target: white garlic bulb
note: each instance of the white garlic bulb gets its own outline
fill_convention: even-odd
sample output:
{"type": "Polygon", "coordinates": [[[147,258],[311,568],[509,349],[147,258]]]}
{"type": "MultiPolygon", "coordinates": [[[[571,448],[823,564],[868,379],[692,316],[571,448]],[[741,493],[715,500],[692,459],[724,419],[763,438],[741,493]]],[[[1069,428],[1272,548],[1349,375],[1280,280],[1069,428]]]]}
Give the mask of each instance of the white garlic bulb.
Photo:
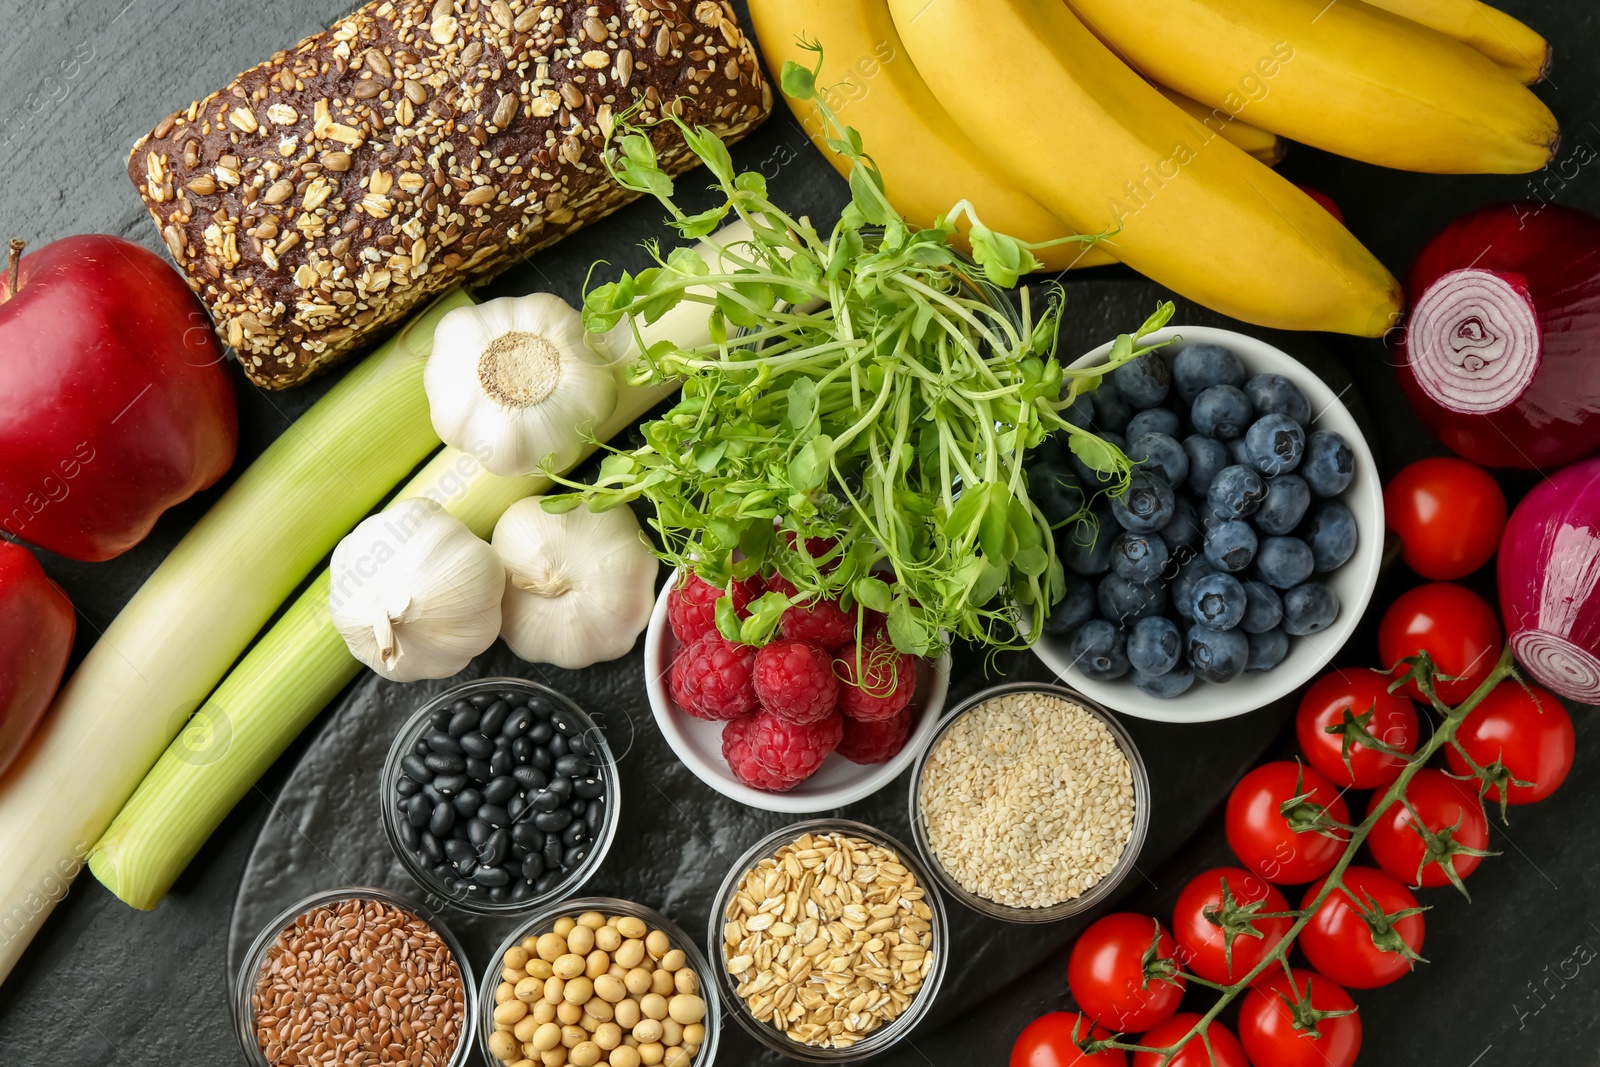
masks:
{"type": "Polygon", "coordinates": [[[506,477],[532,474],[548,461],[558,472],[568,469],[580,456],[584,436],[594,431],[614,412],[618,386],[613,371],[587,346],[581,314],[555,295],[541,293],[517,298],[498,298],[477,306],[454,309],[440,319],[423,376],[432,423],[443,442],[476,456],[489,472],[506,477]]]}
{"type": "Polygon", "coordinates": [[[513,652],[524,659],[569,668],[579,668],[625,655],[648,623],[653,608],[659,563],[631,510],[621,506],[597,513],[581,508],[558,514],[546,513],[538,496],[516,502],[502,515],[491,540],[505,564],[507,575],[502,636],[513,652]]]}
{"type": "Polygon", "coordinates": [[[472,658],[492,645],[501,627],[501,602],[505,587],[505,570],[496,551],[431,498],[405,498],[359,524],[334,550],[330,570],[329,611],[352,654],[384,678],[402,682],[449,677],[463,669],[472,658]]]}

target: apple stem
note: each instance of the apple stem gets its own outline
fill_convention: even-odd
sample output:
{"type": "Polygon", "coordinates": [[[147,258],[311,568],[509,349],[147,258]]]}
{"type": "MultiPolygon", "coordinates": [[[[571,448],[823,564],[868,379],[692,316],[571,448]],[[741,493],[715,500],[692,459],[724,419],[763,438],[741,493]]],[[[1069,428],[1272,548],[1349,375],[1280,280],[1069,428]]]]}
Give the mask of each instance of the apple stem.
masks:
{"type": "Polygon", "coordinates": [[[18,292],[20,287],[20,261],[27,242],[22,239],[12,238],[9,243],[9,291],[11,296],[15,296],[18,292]]]}

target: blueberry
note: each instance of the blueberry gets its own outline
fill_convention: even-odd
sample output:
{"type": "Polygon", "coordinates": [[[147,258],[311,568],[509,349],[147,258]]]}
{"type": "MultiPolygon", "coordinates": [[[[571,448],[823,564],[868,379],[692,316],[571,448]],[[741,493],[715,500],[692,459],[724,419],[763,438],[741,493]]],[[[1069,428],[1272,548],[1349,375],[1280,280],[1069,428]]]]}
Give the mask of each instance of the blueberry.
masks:
{"type": "Polygon", "coordinates": [[[1189,461],[1188,488],[1196,497],[1204,497],[1218,474],[1232,463],[1227,447],[1222,442],[1201,434],[1192,434],[1184,439],[1183,446],[1189,461]]]}
{"type": "Polygon", "coordinates": [[[1241,436],[1225,442],[1225,446],[1228,452],[1230,465],[1242,465],[1254,469],[1255,465],[1251,457],[1245,437],[1241,436]]]}
{"type": "Polygon", "coordinates": [[[1243,672],[1248,653],[1248,638],[1238,630],[1217,631],[1197,623],[1189,629],[1187,635],[1187,652],[1189,663],[1198,677],[1207,681],[1222,683],[1230,681],[1243,672]]]}
{"type": "Polygon", "coordinates": [[[1330,431],[1316,431],[1308,437],[1305,449],[1305,456],[1300,472],[1314,494],[1325,497],[1337,496],[1347,488],[1354,475],[1354,453],[1341,435],[1330,431]]]}
{"type": "Polygon", "coordinates": [[[1346,506],[1336,501],[1324,501],[1312,513],[1304,533],[1312,554],[1314,570],[1319,573],[1325,573],[1338,569],[1353,556],[1358,540],[1358,533],[1354,516],[1346,506]]]}
{"type": "Polygon", "coordinates": [[[1076,666],[1087,675],[1098,680],[1114,680],[1126,674],[1130,668],[1126,652],[1126,640],[1122,632],[1110,622],[1099,619],[1084,624],[1074,635],[1069,645],[1069,651],[1076,666]]]}
{"type": "Polygon", "coordinates": [[[1170,592],[1175,609],[1180,616],[1192,619],[1193,588],[1203,579],[1216,573],[1205,560],[1202,555],[1195,555],[1179,567],[1177,575],[1172,581],[1170,592]]]}
{"type": "Polygon", "coordinates": [[[1039,461],[1030,466],[1027,472],[1029,495],[1052,526],[1065,522],[1079,512],[1086,502],[1086,496],[1078,477],[1067,465],[1048,461],[1039,461]]]}
{"type": "Polygon", "coordinates": [[[1159,616],[1151,616],[1138,620],[1127,641],[1127,659],[1134,670],[1146,676],[1162,675],[1173,669],[1182,658],[1183,642],[1177,626],[1169,619],[1159,616]]]}
{"type": "Polygon", "coordinates": [[[1147,675],[1137,671],[1133,671],[1132,678],[1134,685],[1147,694],[1162,699],[1173,699],[1188,691],[1194,683],[1195,675],[1186,663],[1180,663],[1177,667],[1161,675],[1147,675]]]}
{"type": "Polygon", "coordinates": [[[1175,438],[1163,433],[1149,433],[1134,439],[1127,452],[1129,460],[1145,469],[1157,472],[1172,486],[1180,486],[1189,474],[1189,458],[1184,448],[1175,438]]]}
{"type": "Polygon", "coordinates": [[[1181,420],[1177,413],[1167,408],[1159,407],[1141,411],[1131,419],[1126,430],[1127,439],[1134,442],[1147,433],[1158,433],[1177,438],[1181,428],[1181,420]]]}
{"type": "Polygon", "coordinates": [[[1065,573],[1064,578],[1064,594],[1052,609],[1044,624],[1045,631],[1053,635],[1064,636],[1094,616],[1096,607],[1094,586],[1083,578],[1074,573],[1065,573]]]}
{"type": "Polygon", "coordinates": [[[1313,573],[1314,563],[1311,548],[1299,538],[1272,536],[1262,541],[1256,560],[1258,573],[1261,579],[1277,589],[1290,589],[1305,581],[1313,573]]]}
{"type": "Polygon", "coordinates": [[[1230,351],[1215,344],[1202,343],[1186,346],[1175,358],[1172,369],[1173,387],[1184,403],[1191,403],[1204,389],[1217,385],[1241,386],[1246,380],[1245,368],[1239,358],[1230,351]]]}
{"type": "Polygon", "coordinates": [[[1159,531],[1159,535],[1170,548],[1194,545],[1200,538],[1200,526],[1196,509],[1187,495],[1180,494],[1175,496],[1173,519],[1159,531]]]}
{"type": "Polygon", "coordinates": [[[1254,522],[1258,530],[1268,535],[1286,535],[1293,532],[1305,515],[1311,501],[1311,493],[1303,478],[1295,474],[1284,474],[1265,480],[1266,493],[1254,518],[1254,522]]]}
{"type": "Polygon", "coordinates": [[[1065,526],[1057,532],[1057,548],[1064,567],[1075,574],[1086,576],[1102,574],[1110,568],[1113,542],[1121,531],[1109,507],[1100,504],[1087,516],[1065,526]]]}
{"type": "Polygon", "coordinates": [[[1238,627],[1249,634],[1260,634],[1279,626],[1283,617],[1282,600],[1278,593],[1265,583],[1257,580],[1247,580],[1242,583],[1246,598],[1246,607],[1238,627]]]}
{"type": "Polygon", "coordinates": [[[1286,416],[1303,427],[1309,425],[1311,412],[1308,400],[1299,387],[1282,375],[1262,373],[1253,376],[1244,383],[1243,389],[1258,415],[1277,414],[1286,416]]]}
{"type": "Polygon", "coordinates": [[[1228,574],[1214,573],[1200,579],[1193,584],[1189,596],[1189,617],[1202,627],[1220,631],[1233,629],[1239,624],[1246,610],[1247,598],[1243,587],[1237,579],[1228,574]]]}
{"type": "Polygon", "coordinates": [[[1251,423],[1253,414],[1250,402],[1242,390],[1232,385],[1215,385],[1206,389],[1195,399],[1191,408],[1191,420],[1196,431],[1223,440],[1229,440],[1242,436],[1251,423]]]}
{"type": "Polygon", "coordinates": [[[1286,657],[1289,646],[1289,636],[1280,628],[1274,628],[1258,634],[1249,634],[1247,639],[1248,647],[1246,662],[1246,672],[1271,671],[1286,657]]]}
{"type": "Polygon", "coordinates": [[[1111,374],[1111,379],[1120,395],[1136,409],[1154,408],[1167,398],[1171,383],[1171,367],[1160,352],[1149,352],[1119,366],[1111,374]]]}
{"type": "Polygon", "coordinates": [[[1115,573],[1129,582],[1140,583],[1151,583],[1159,579],[1169,560],[1169,549],[1159,534],[1139,534],[1125,531],[1113,542],[1112,565],[1115,573]]]}
{"type": "Polygon", "coordinates": [[[1265,484],[1260,476],[1254,469],[1241,465],[1225,467],[1216,477],[1207,494],[1207,501],[1215,513],[1223,519],[1245,519],[1256,513],[1265,497],[1266,491],[1265,484]]]}
{"type": "MultiPolygon", "coordinates": [[[[1115,475],[1094,470],[1088,466],[1074,454],[1071,458],[1072,467],[1082,485],[1092,490],[1110,487],[1115,480],[1115,475]]],[[[1103,441],[1114,446],[1120,450],[1126,450],[1126,440],[1116,433],[1103,432],[1098,435],[1103,441]]]]}
{"type": "Polygon", "coordinates": [[[1125,529],[1137,532],[1148,533],[1157,531],[1171,520],[1174,510],[1174,493],[1168,482],[1158,474],[1137,468],[1130,476],[1126,493],[1112,500],[1112,510],[1117,522],[1125,529]]]}
{"type": "Polygon", "coordinates": [[[1059,413],[1061,417],[1065,422],[1082,429],[1090,429],[1092,425],[1094,412],[1093,405],[1087,394],[1079,396],[1066,408],[1059,413]]]}
{"type": "Polygon", "coordinates": [[[1231,573],[1243,571],[1257,555],[1257,537],[1255,531],[1246,523],[1237,519],[1211,525],[1205,533],[1204,554],[1208,563],[1217,570],[1231,573]]]}
{"type": "Polygon", "coordinates": [[[1114,387],[1110,388],[1102,387],[1089,394],[1094,410],[1093,426],[1103,437],[1105,433],[1123,434],[1134,413],[1134,409],[1114,387]]]}
{"type": "Polygon", "coordinates": [[[1102,618],[1122,626],[1129,626],[1140,619],[1162,613],[1168,605],[1168,590],[1160,583],[1145,584],[1130,582],[1114,573],[1102,578],[1097,591],[1097,601],[1102,618]]]}
{"type": "Polygon", "coordinates": [[[1270,476],[1287,473],[1295,469],[1301,462],[1305,445],[1305,434],[1300,425],[1286,415],[1270,414],[1257,419],[1249,428],[1245,436],[1246,446],[1251,462],[1262,474],[1270,476]]]}
{"type": "Polygon", "coordinates": [[[1293,636],[1302,636],[1322,631],[1334,622],[1339,612],[1340,605],[1336,594],[1321,582],[1307,582],[1291,589],[1284,594],[1284,631],[1293,636]]]}

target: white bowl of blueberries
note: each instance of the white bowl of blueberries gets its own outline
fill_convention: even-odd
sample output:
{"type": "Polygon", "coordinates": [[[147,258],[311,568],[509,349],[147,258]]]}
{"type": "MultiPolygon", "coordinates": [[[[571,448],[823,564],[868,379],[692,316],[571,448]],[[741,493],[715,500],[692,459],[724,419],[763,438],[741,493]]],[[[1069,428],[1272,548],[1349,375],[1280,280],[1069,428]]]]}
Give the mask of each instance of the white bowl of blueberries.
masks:
{"type": "MultiPolygon", "coordinates": [[[[1245,334],[1208,327],[1173,327],[1140,341],[1172,343],[1117,368],[1063,414],[1122,448],[1135,465],[1128,492],[1115,500],[1102,490],[1106,480],[1071,454],[1061,434],[1029,464],[1030,494],[1057,527],[1057,546],[1066,574],[1066,594],[1051,612],[1035,653],[1070,685],[1118,712],[1161,721],[1197,722],[1244,714],[1291,694],[1329,664],[1359,622],[1375,587],[1381,561],[1384,524],[1380,472],[1352,416],[1328,386],[1285,352],[1245,334]]],[[[1109,357],[1109,343],[1075,361],[1074,367],[1093,367],[1109,357]]]]}

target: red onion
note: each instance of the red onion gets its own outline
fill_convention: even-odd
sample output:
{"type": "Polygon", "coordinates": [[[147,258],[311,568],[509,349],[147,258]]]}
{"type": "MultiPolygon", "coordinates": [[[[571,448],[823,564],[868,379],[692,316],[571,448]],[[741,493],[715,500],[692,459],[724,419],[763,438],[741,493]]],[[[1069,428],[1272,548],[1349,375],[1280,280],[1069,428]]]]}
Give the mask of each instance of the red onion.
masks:
{"type": "Polygon", "coordinates": [[[1400,351],[1400,382],[1417,416],[1456,453],[1483,466],[1533,468],[1555,467],[1591,454],[1600,444],[1600,219],[1556,204],[1524,202],[1489,206],[1455,221],[1429,244],[1414,263],[1406,286],[1413,306],[1400,351]]]}
{"type": "Polygon", "coordinates": [[[1600,703],[1600,458],[1573,465],[1540,482],[1513,511],[1504,534],[1499,554],[1498,571],[1502,613],[1515,656],[1533,678],[1556,693],[1584,703],[1600,703]]]}

